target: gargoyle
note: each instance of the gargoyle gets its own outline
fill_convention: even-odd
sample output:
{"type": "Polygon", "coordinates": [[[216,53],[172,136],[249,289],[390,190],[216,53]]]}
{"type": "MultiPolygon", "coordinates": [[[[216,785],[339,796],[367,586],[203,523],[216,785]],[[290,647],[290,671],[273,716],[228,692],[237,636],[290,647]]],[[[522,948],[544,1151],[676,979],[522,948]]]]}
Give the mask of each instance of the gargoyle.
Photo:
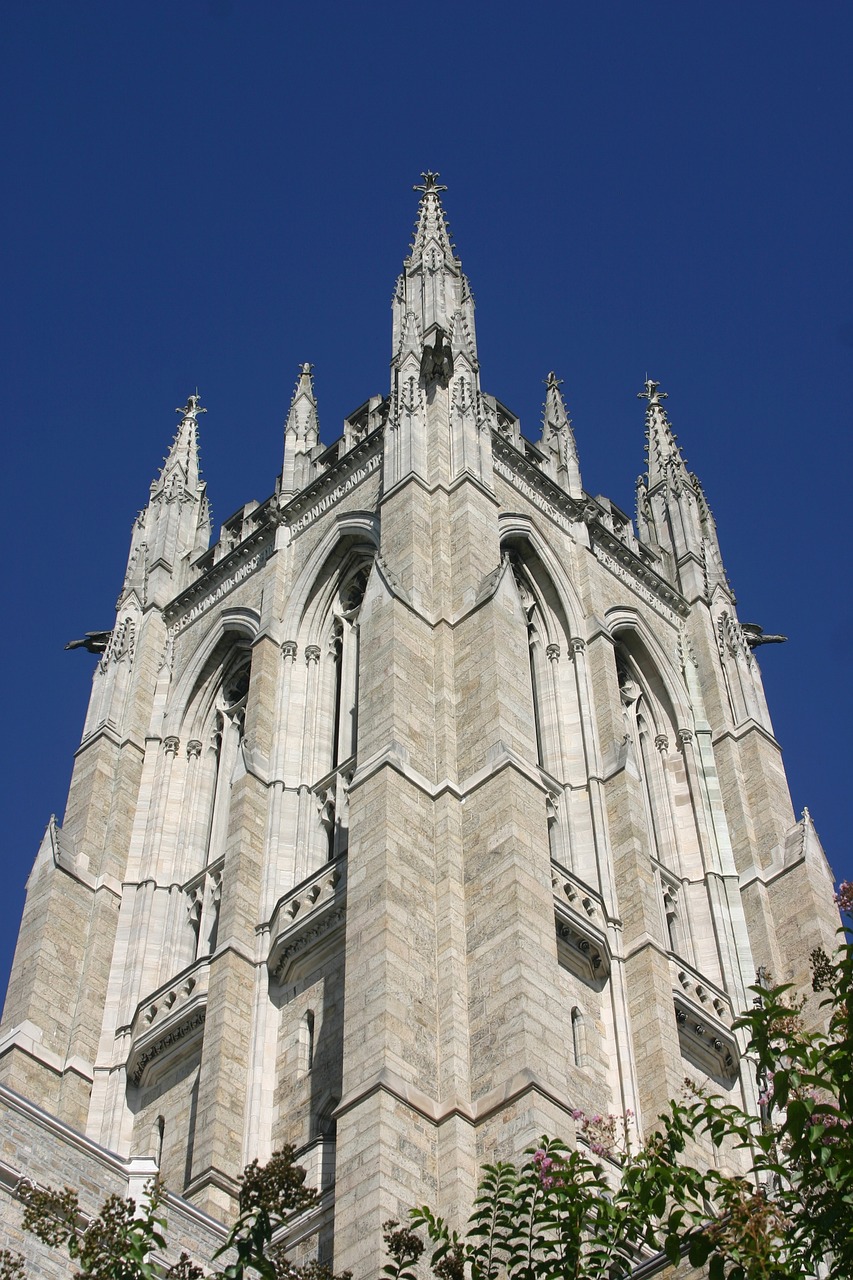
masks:
{"type": "Polygon", "coordinates": [[[429,387],[432,383],[437,381],[441,386],[446,387],[453,372],[453,358],[451,348],[444,331],[440,326],[436,326],[433,346],[425,345],[423,351],[420,370],[420,377],[425,387],[429,387]]]}
{"type": "Polygon", "coordinates": [[[95,654],[103,654],[109,641],[112,630],[87,632],[83,638],[69,642],[65,646],[66,651],[83,647],[89,652],[95,654]]]}
{"type": "Polygon", "coordinates": [[[780,634],[764,634],[762,627],[758,624],[742,623],[741,626],[746,642],[751,650],[761,645],[775,643],[782,643],[787,641],[788,637],[780,634]]]}

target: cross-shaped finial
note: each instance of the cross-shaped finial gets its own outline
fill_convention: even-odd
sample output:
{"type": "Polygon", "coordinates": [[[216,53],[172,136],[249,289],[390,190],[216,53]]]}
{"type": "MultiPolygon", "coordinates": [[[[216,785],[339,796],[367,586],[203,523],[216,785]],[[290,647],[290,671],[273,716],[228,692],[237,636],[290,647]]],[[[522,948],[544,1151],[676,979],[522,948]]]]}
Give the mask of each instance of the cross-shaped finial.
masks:
{"type": "Polygon", "coordinates": [[[190,417],[195,418],[198,414],[207,412],[207,410],[200,405],[200,395],[197,387],[195,394],[188,397],[187,404],[183,407],[176,408],[176,412],[183,415],[184,418],[190,417]]]}
{"type": "Polygon", "coordinates": [[[421,174],[424,181],[423,185],[415,184],[413,190],[421,192],[424,194],[431,193],[439,193],[447,190],[447,186],[438,184],[437,180],[441,174],[436,172],[428,171],[421,174]]]}
{"type": "Polygon", "coordinates": [[[554,371],[550,371],[544,382],[548,389],[557,388],[562,385],[564,380],[557,377],[554,371]]]}
{"type": "Polygon", "coordinates": [[[637,398],[646,399],[650,405],[659,404],[663,399],[668,398],[666,392],[659,392],[658,389],[661,384],[647,377],[642,391],[637,394],[637,398]]]}

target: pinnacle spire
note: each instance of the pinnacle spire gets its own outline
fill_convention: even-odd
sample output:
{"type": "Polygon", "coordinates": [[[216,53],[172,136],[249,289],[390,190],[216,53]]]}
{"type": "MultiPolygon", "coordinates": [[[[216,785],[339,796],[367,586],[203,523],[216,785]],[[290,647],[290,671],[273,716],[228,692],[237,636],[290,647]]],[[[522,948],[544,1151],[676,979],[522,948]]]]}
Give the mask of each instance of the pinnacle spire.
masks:
{"type": "Polygon", "coordinates": [[[556,479],[567,489],[571,496],[579,498],[583,496],[583,490],[577,448],[571,422],[560,387],[563,383],[552,370],[545,379],[546,397],[543,408],[541,447],[551,460],[556,479]]]}
{"type": "Polygon", "coordinates": [[[186,405],[176,408],[175,412],[181,415],[181,420],[169,451],[157,478],[153,482],[151,488],[152,495],[164,490],[169,499],[184,493],[194,496],[200,482],[199,440],[198,435],[198,417],[207,411],[201,404],[200,394],[197,387],[195,393],[189,396],[186,405]]]}
{"type": "Polygon", "coordinates": [[[313,365],[304,361],[299,367],[299,371],[285,425],[285,441],[284,464],[282,476],[282,493],[295,493],[305,486],[310,478],[310,453],[319,444],[319,422],[313,376],[313,365]]]}
{"type": "Polygon", "coordinates": [[[319,437],[319,425],[313,377],[313,365],[304,361],[300,366],[300,371],[294,390],[285,426],[285,432],[294,434],[297,440],[311,439],[311,445],[316,444],[319,437]]]}
{"type": "Polygon", "coordinates": [[[435,354],[432,365],[443,364],[444,345],[449,344],[455,358],[460,357],[473,369],[478,367],[474,321],[474,304],[469,285],[451,241],[441,197],[446,187],[438,182],[439,174],[426,170],[422,183],[413,187],[421,195],[413,240],[396,287],[393,302],[393,343],[392,356],[395,366],[399,369],[408,352],[422,356],[428,346],[435,354]]]}
{"type": "Polygon", "coordinates": [[[197,388],[185,405],[176,409],[181,418],[177,431],[159,472],[151,484],[148,504],[140,513],[134,525],[127,571],[120,600],[133,590],[142,603],[160,603],[181,588],[188,578],[189,560],[207,547],[210,533],[210,508],[200,466],[198,418],[205,411],[197,388]]]}
{"type": "Polygon", "coordinates": [[[659,390],[660,383],[647,377],[643,389],[636,396],[647,401],[646,418],[646,440],[648,488],[650,492],[662,482],[677,495],[685,483],[689,483],[689,474],[662,402],[667,398],[667,393],[659,390]]]}
{"type": "Polygon", "coordinates": [[[427,255],[431,246],[443,256],[446,263],[459,265],[454,255],[445,213],[441,201],[441,193],[447,190],[446,186],[437,182],[439,174],[431,171],[422,173],[423,183],[414,185],[412,189],[421,193],[421,198],[418,211],[418,219],[410,252],[409,263],[413,264],[427,255]]]}

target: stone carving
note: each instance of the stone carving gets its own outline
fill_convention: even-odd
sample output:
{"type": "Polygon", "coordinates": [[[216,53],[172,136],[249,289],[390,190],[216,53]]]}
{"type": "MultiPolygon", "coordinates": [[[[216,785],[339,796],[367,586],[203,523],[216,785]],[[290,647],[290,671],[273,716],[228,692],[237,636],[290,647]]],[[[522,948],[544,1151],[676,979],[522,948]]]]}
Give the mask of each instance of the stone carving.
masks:
{"type": "Polygon", "coordinates": [[[683,1055],[705,1072],[715,1078],[730,1082],[737,1076],[739,1052],[734,1037],[727,1027],[702,1013],[688,1000],[676,992],[674,996],[674,1013],[683,1055]]]}
{"type": "Polygon", "coordinates": [[[178,1023],[167,1031],[149,1047],[133,1059],[133,1068],[128,1070],[128,1080],[138,1087],[149,1064],[188,1038],[193,1037],[203,1028],[206,1018],[206,1008],[201,1008],[194,1012],[185,1020],[178,1023]]]}
{"type": "Polygon", "coordinates": [[[433,346],[425,342],[420,367],[420,380],[427,389],[435,383],[446,389],[453,374],[454,366],[452,351],[442,326],[435,326],[433,346]]]}
{"type": "Polygon", "coordinates": [[[64,646],[66,650],[82,648],[93,654],[103,654],[106,650],[112,631],[93,631],[85,633],[83,638],[69,642],[64,646]]]}

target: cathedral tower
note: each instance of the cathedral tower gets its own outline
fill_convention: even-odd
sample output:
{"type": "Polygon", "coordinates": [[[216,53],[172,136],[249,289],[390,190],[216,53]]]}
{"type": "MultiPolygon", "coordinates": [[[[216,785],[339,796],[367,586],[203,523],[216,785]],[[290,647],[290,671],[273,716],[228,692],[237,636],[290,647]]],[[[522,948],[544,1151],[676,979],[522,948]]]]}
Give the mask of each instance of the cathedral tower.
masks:
{"type": "Polygon", "coordinates": [[[394,291],[390,389],[357,408],[333,445],[323,446],[311,364],[301,365],[285,427],[282,471],[271,498],[239,509],[209,549],[209,510],[199,468],[200,396],[189,396],[170,452],[135,525],[114,627],[99,658],[64,821],[51,820],[33,868],[0,1038],[0,1102],[13,1121],[15,1174],[123,1193],[159,1168],[172,1194],[167,1211],[184,1248],[209,1257],[232,1213],[242,1166],[291,1142],[323,1196],[297,1229],[301,1246],[366,1280],[381,1268],[381,1223],[426,1200],[461,1226],[484,1161],[516,1157],[543,1132],[576,1141],[572,1111],[633,1113],[642,1135],[689,1074],[751,1107],[755,1088],[734,1022],[759,965],[805,988],[811,948],[835,944],[832,878],[809,815],[796,822],[753,651],[762,634],[739,623],[706,495],[682,458],[656,381],[644,385],[647,470],[638,483],[637,528],[612,502],[584,493],[576,438],[556,374],[547,375],[541,437],[532,444],[515,416],[481,385],[472,292],[450,238],[436,174],[424,174],[413,242],[394,291]]]}

